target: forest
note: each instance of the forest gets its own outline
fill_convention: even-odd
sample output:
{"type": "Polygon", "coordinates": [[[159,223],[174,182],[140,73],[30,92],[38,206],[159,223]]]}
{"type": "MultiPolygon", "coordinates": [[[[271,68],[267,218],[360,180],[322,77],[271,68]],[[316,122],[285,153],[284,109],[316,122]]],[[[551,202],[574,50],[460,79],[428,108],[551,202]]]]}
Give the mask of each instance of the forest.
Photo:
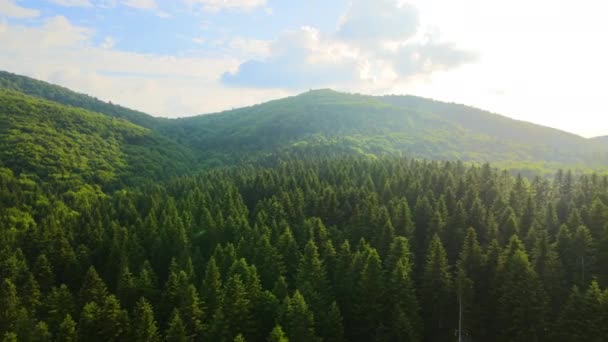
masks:
{"type": "Polygon", "coordinates": [[[326,341],[526,341],[604,341],[608,332],[608,176],[592,173],[579,175],[560,170],[551,178],[526,178],[487,164],[467,164],[456,161],[428,161],[398,157],[277,158],[258,163],[219,168],[164,180],[143,180],[111,191],[93,183],[69,183],[58,189],[37,176],[0,166],[0,340],[7,341],[238,341],[297,342],[326,341]]]}

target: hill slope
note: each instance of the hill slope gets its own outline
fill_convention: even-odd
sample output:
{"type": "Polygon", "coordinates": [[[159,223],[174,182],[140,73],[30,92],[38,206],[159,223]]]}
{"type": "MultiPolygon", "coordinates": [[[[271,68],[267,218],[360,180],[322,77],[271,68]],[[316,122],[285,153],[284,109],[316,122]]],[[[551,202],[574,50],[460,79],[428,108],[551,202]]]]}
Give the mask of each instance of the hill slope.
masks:
{"type": "Polygon", "coordinates": [[[166,119],[156,118],[150,115],[120,106],[98,100],[97,98],[75,92],[66,88],[24,76],[18,75],[3,71],[0,71],[0,88],[12,90],[36,97],[56,102],[64,105],[82,108],[87,110],[104,114],[108,116],[126,119],[134,123],[147,128],[155,128],[162,124],[166,119]]]}
{"type": "Polygon", "coordinates": [[[489,161],[510,164],[537,164],[541,167],[551,167],[563,165],[586,167],[599,167],[608,166],[606,148],[595,141],[562,131],[511,119],[467,106],[439,102],[412,96],[394,96],[378,97],[340,93],[329,90],[316,90],[296,96],[259,105],[225,112],[175,120],[165,132],[181,142],[210,155],[233,158],[244,153],[249,158],[273,152],[284,152],[309,154],[326,153],[344,153],[386,155],[404,155],[433,159],[461,159],[467,161],[482,162],[489,161]]]}
{"type": "Polygon", "coordinates": [[[54,187],[67,188],[77,187],[82,184],[96,184],[102,186],[108,186],[133,182],[137,179],[153,179],[181,173],[188,169],[189,162],[192,158],[180,147],[149,129],[134,124],[122,119],[112,118],[77,108],[64,106],[53,102],[40,99],[10,90],[0,89],[0,163],[19,174],[27,174],[54,187]]]}
{"type": "MultiPolygon", "coordinates": [[[[343,155],[401,155],[430,159],[460,160],[478,162],[492,162],[499,166],[516,168],[553,170],[559,167],[595,169],[608,167],[608,145],[605,139],[587,139],[562,131],[512,119],[467,106],[442,102],[411,96],[387,96],[379,97],[341,93],[329,90],[318,90],[254,106],[224,112],[174,120],[157,118],[44,82],[0,71],[0,88],[8,89],[69,106],[100,113],[108,117],[125,119],[148,131],[156,140],[154,149],[162,145],[169,151],[177,151],[161,157],[168,164],[174,153],[178,162],[170,168],[176,170],[187,164],[195,167],[233,164],[245,161],[257,161],[276,154],[299,158],[322,155],[328,156],[343,155]]],[[[131,154],[141,164],[148,164],[146,153],[131,154]]]]}

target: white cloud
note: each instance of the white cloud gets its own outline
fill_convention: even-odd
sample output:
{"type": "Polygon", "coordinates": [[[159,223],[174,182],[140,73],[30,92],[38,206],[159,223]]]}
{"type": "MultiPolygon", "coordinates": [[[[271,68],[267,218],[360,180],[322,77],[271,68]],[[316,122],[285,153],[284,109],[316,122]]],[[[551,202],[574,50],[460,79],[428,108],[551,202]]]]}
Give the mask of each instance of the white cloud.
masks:
{"type": "Polygon", "coordinates": [[[212,112],[234,107],[255,104],[261,101],[286,96],[287,92],[275,89],[246,90],[221,86],[218,81],[224,71],[236,69],[239,61],[229,58],[212,58],[161,56],[120,51],[96,46],[92,43],[93,31],[83,27],[75,26],[63,17],[55,17],[47,20],[43,25],[36,27],[6,24],[0,32],[0,69],[23,74],[57,84],[107,100],[156,115],[167,116],[180,116],[212,112]]]}
{"type": "MultiPolygon", "coordinates": [[[[155,0],[124,0],[123,5],[132,8],[139,10],[148,11],[152,11],[157,16],[161,18],[167,18],[172,17],[170,13],[160,10],[158,5],[155,0]]],[[[109,5],[106,2],[105,6],[109,5]]]]}
{"type": "Polygon", "coordinates": [[[143,10],[154,10],[158,8],[158,6],[155,0],[125,0],[123,5],[130,7],[143,10]]]}
{"type": "Polygon", "coordinates": [[[100,46],[105,49],[111,49],[115,44],[115,40],[111,37],[105,37],[104,40],[100,46]]]}
{"type": "Polygon", "coordinates": [[[236,51],[240,54],[246,55],[250,57],[253,56],[260,57],[269,56],[272,41],[253,39],[248,39],[240,37],[235,37],[229,41],[228,46],[231,50],[236,51]]]}
{"type": "Polygon", "coordinates": [[[261,60],[252,59],[240,65],[238,70],[223,75],[222,81],[228,85],[267,88],[279,88],[301,90],[321,85],[339,87],[346,83],[353,83],[359,81],[359,73],[358,60],[348,47],[338,42],[324,38],[318,30],[310,27],[304,27],[299,30],[287,32],[269,46],[269,52],[265,58],[261,60]]]}
{"type": "Polygon", "coordinates": [[[0,17],[25,18],[31,18],[38,17],[40,14],[39,10],[22,7],[18,5],[15,0],[0,0],[0,17]]]}
{"type": "Polygon", "coordinates": [[[92,3],[88,0],[50,0],[51,2],[56,4],[59,5],[69,7],[92,7],[92,3]]]}
{"type": "Polygon", "coordinates": [[[351,41],[360,43],[376,45],[384,41],[397,41],[402,42],[412,37],[418,31],[419,25],[419,15],[418,10],[415,6],[395,0],[353,0],[346,14],[341,18],[339,29],[337,34],[340,38],[351,41]]]}
{"type": "Polygon", "coordinates": [[[267,0],[182,0],[186,3],[191,6],[197,5],[201,6],[203,10],[210,12],[215,12],[225,10],[234,10],[247,11],[258,8],[263,7],[267,4],[267,0]]]}
{"type": "Polygon", "coordinates": [[[421,29],[417,7],[392,0],[354,0],[342,18],[338,30],[333,34],[325,34],[313,28],[307,28],[284,34],[272,44],[268,54],[262,59],[253,58],[240,65],[237,71],[227,74],[221,79],[227,84],[255,87],[279,87],[302,90],[312,87],[336,87],[340,89],[375,93],[389,91],[394,85],[422,77],[427,77],[437,72],[451,70],[476,60],[478,54],[459,48],[453,43],[442,41],[440,34],[421,29]]]}

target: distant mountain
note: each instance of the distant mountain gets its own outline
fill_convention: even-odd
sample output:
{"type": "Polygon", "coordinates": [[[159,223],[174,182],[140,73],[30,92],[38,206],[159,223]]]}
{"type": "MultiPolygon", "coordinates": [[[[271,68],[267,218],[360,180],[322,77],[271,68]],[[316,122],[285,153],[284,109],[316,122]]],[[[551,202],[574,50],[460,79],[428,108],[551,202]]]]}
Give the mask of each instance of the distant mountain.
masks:
{"type": "Polygon", "coordinates": [[[263,154],[282,152],[303,155],[347,153],[352,154],[383,155],[401,155],[431,159],[457,159],[476,162],[492,162],[521,167],[544,168],[553,168],[565,165],[587,168],[608,166],[608,150],[596,141],[562,131],[512,119],[467,106],[440,102],[413,96],[389,96],[379,97],[341,93],[330,90],[315,90],[296,96],[236,110],[175,120],[165,133],[201,152],[216,156],[232,157],[244,155],[251,158],[263,154]]]}
{"type": "MultiPolygon", "coordinates": [[[[588,139],[563,131],[512,119],[468,106],[431,100],[413,96],[372,96],[341,93],[330,90],[315,90],[299,95],[240,109],[180,119],[161,119],[44,82],[0,71],[0,87],[4,101],[0,108],[4,120],[15,120],[14,116],[21,115],[20,120],[26,120],[25,126],[35,127],[37,122],[49,123],[56,131],[58,140],[64,134],[67,141],[89,130],[91,124],[99,129],[99,137],[118,136],[112,151],[120,151],[120,161],[111,162],[114,180],[146,175],[150,180],[164,174],[177,174],[206,167],[262,161],[269,157],[296,158],[355,155],[376,156],[403,156],[439,160],[459,160],[482,163],[491,162],[496,165],[535,173],[567,168],[586,170],[608,169],[608,138],[588,139]],[[67,130],[54,122],[64,115],[76,118],[67,130]],[[26,110],[33,103],[35,111],[26,110]]],[[[20,130],[31,139],[45,140],[50,131],[20,130]]],[[[78,139],[62,147],[63,152],[80,154],[78,139]]],[[[13,148],[14,140],[6,144],[6,132],[0,138],[3,148],[13,148]]],[[[21,169],[31,172],[39,170],[31,165],[21,169]]],[[[68,167],[69,171],[77,174],[83,170],[68,167]]],[[[27,164],[13,158],[15,165],[27,164]]],[[[12,132],[7,125],[2,131],[12,132]]],[[[32,147],[24,145],[24,152],[32,147]]]]}
{"type": "Polygon", "coordinates": [[[605,144],[608,144],[608,136],[598,136],[600,137],[595,137],[591,139],[593,141],[605,144]]]}

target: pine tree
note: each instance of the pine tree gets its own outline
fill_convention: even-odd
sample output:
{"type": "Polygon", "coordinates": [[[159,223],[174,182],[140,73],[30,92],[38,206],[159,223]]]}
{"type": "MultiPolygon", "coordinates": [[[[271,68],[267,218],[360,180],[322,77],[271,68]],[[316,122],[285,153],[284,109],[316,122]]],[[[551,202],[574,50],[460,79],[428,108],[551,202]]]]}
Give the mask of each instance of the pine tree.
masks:
{"type": "Polygon", "coordinates": [[[295,284],[295,276],[296,276],[300,258],[299,248],[290,228],[286,227],[284,232],[280,236],[277,244],[277,248],[285,264],[286,276],[289,284],[295,284]]]}
{"type": "Polygon", "coordinates": [[[459,259],[456,265],[457,277],[455,287],[459,302],[459,306],[461,313],[461,323],[464,334],[472,336],[480,336],[482,328],[482,309],[481,294],[484,283],[484,277],[485,257],[481,248],[478,242],[476,233],[473,228],[469,228],[466,235],[459,259]]]}
{"type": "Polygon", "coordinates": [[[324,341],[331,341],[340,342],[344,341],[344,334],[343,319],[338,304],[334,301],[331,305],[325,319],[324,323],[326,327],[324,330],[323,335],[321,336],[324,341]]]}
{"type": "Polygon", "coordinates": [[[499,304],[498,313],[501,327],[499,341],[538,341],[543,339],[545,328],[546,302],[545,294],[536,274],[529,262],[525,250],[517,249],[512,253],[506,255],[502,271],[499,292],[499,304]]]}
{"type": "Polygon", "coordinates": [[[41,297],[42,295],[38,283],[34,277],[30,272],[21,290],[22,304],[25,308],[31,315],[35,317],[41,303],[41,297]]]}
{"type": "Polygon", "coordinates": [[[423,309],[425,320],[425,336],[435,341],[447,341],[454,327],[453,320],[454,315],[452,289],[452,280],[448,268],[448,263],[446,253],[439,237],[436,234],[431,241],[427,254],[426,263],[422,280],[422,297],[423,309]]]}
{"type": "Polygon", "coordinates": [[[34,327],[33,331],[32,332],[32,341],[41,342],[51,342],[52,340],[52,335],[47,324],[43,321],[39,321],[34,327]]]}
{"type": "Polygon", "coordinates": [[[128,314],[122,309],[118,300],[115,296],[109,295],[104,300],[101,306],[92,300],[83,307],[77,333],[79,341],[81,339],[89,341],[115,341],[123,339],[127,337],[128,327],[128,314]]]}
{"type": "Polygon", "coordinates": [[[71,315],[67,314],[64,319],[59,326],[57,334],[57,341],[68,342],[74,342],[77,340],[76,329],[76,322],[72,319],[71,315]]]}
{"type": "Polygon", "coordinates": [[[214,340],[229,340],[233,339],[237,332],[241,332],[248,336],[252,335],[253,323],[253,319],[251,311],[251,301],[249,297],[245,286],[239,274],[233,274],[228,280],[225,287],[221,302],[213,318],[211,333],[214,340]]]}
{"type": "Polygon", "coordinates": [[[287,300],[287,306],[284,320],[284,324],[289,341],[294,342],[314,342],[319,341],[318,337],[315,335],[314,320],[314,315],[309,309],[305,300],[298,290],[296,290],[292,298],[287,300]]]}
{"type": "Polygon", "coordinates": [[[576,259],[575,275],[576,273],[575,282],[582,286],[586,286],[588,281],[590,280],[590,270],[593,269],[594,241],[590,231],[586,226],[578,226],[572,237],[572,249],[573,255],[576,259]]]}
{"type": "Polygon", "coordinates": [[[84,305],[90,302],[94,302],[99,305],[102,305],[108,295],[108,291],[106,285],[100,277],[92,265],[88,270],[84,278],[79,294],[79,301],[80,305],[84,305]]]}
{"type": "Polygon", "coordinates": [[[365,259],[357,287],[357,302],[355,307],[357,320],[356,329],[359,340],[369,340],[373,338],[377,332],[377,328],[379,327],[385,312],[386,300],[385,276],[381,261],[379,256],[375,249],[371,248],[365,259]]]}
{"type": "Polygon", "coordinates": [[[55,282],[55,275],[52,266],[50,262],[45,254],[40,254],[37,258],[33,270],[34,275],[40,286],[40,289],[44,292],[48,292],[55,282]]]}
{"type": "Polygon", "coordinates": [[[166,333],[165,341],[170,342],[187,342],[191,341],[191,339],[186,331],[186,328],[179,314],[179,310],[175,309],[172,314],[169,323],[166,333]]]}
{"type": "Polygon", "coordinates": [[[16,327],[18,317],[19,319],[20,313],[21,303],[17,293],[16,287],[10,279],[4,279],[0,288],[0,331],[4,332],[13,331],[16,327]]]}
{"type": "Polygon", "coordinates": [[[116,293],[119,299],[127,308],[131,308],[135,303],[138,290],[137,287],[136,279],[131,272],[128,266],[125,265],[122,269],[118,281],[116,288],[116,293]]]}
{"type": "Polygon", "coordinates": [[[313,240],[310,240],[305,247],[304,252],[300,260],[296,281],[297,288],[306,299],[315,317],[315,324],[319,333],[324,332],[326,325],[322,323],[329,307],[329,284],[327,279],[327,275],[325,267],[318,254],[316,245],[313,240]]]}
{"type": "Polygon", "coordinates": [[[276,325],[270,333],[266,341],[269,342],[289,342],[289,340],[285,335],[281,326],[280,325],[276,325]]]}
{"type": "Polygon", "coordinates": [[[455,262],[458,257],[458,254],[465,236],[465,230],[467,226],[467,215],[463,202],[458,200],[454,213],[450,217],[444,234],[445,238],[446,251],[449,262],[455,262]]]}
{"type": "Polygon", "coordinates": [[[555,326],[555,329],[551,331],[551,339],[559,342],[580,341],[585,341],[587,323],[584,316],[582,314],[586,312],[585,299],[577,286],[574,286],[570,292],[570,294],[565,304],[562,308],[555,326]]]}
{"type": "Polygon", "coordinates": [[[429,225],[433,216],[433,211],[430,203],[427,197],[419,197],[416,203],[414,211],[415,237],[414,251],[416,260],[423,260],[425,243],[429,241],[428,231],[429,233],[429,225]]]}
{"type": "Polygon", "coordinates": [[[136,304],[133,314],[133,323],[131,328],[132,332],[132,341],[141,342],[156,342],[160,341],[160,337],[158,329],[157,323],[154,317],[154,312],[151,304],[142,296],[136,304]]]}
{"type": "Polygon", "coordinates": [[[567,290],[565,284],[563,271],[555,245],[550,243],[547,230],[543,230],[539,232],[531,253],[532,264],[535,271],[538,274],[541,284],[551,300],[551,312],[557,312],[559,307],[563,303],[562,298],[567,296],[567,290]]]}
{"type": "Polygon", "coordinates": [[[286,280],[286,278],[282,276],[280,276],[275,283],[272,292],[277,299],[281,301],[286,297],[289,296],[289,292],[288,287],[286,280]]]}
{"type": "Polygon", "coordinates": [[[419,307],[411,275],[412,271],[408,258],[401,258],[393,267],[389,283],[387,306],[392,307],[390,316],[392,320],[390,323],[391,335],[393,340],[402,341],[417,341],[420,339],[421,327],[421,320],[419,314],[419,307]]]}
{"type": "Polygon", "coordinates": [[[191,334],[192,338],[196,340],[198,336],[203,336],[205,328],[203,321],[204,312],[199,299],[198,293],[195,286],[189,283],[187,286],[181,288],[180,293],[180,297],[178,309],[179,309],[187,328],[187,331],[191,334]]]}
{"type": "Polygon", "coordinates": [[[222,285],[221,275],[216,263],[215,258],[212,256],[208,261],[200,292],[202,295],[202,301],[210,314],[214,313],[221,298],[222,285]]]}
{"type": "Polygon", "coordinates": [[[263,234],[258,240],[255,246],[255,250],[253,260],[252,262],[257,266],[260,271],[261,285],[266,288],[270,288],[277,279],[277,278],[283,274],[285,269],[281,256],[275,247],[271,246],[269,234],[263,234]]]}

